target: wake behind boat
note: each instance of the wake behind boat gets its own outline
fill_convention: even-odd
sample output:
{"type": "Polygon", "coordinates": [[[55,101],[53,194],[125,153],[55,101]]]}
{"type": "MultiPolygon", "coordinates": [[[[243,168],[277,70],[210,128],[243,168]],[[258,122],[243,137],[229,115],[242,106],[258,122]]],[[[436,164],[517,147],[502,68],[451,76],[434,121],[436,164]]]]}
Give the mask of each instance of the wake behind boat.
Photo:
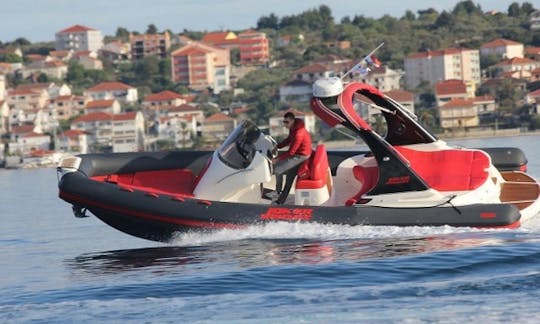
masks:
{"type": "Polygon", "coordinates": [[[485,150],[452,147],[437,138],[421,125],[413,114],[377,89],[367,84],[353,82],[343,88],[339,78],[318,80],[314,85],[314,95],[311,106],[316,115],[332,127],[345,127],[369,146],[369,152],[351,151],[327,151],[324,144],[318,144],[311,155],[308,175],[297,179],[285,205],[273,205],[267,194],[276,185],[272,162],[276,143],[270,136],[264,134],[250,121],[243,121],[216,151],[196,151],[90,154],[65,158],[59,165],[59,197],[73,205],[75,216],[84,216],[87,210],[114,228],[137,237],[159,241],[168,241],[178,232],[236,228],[278,221],[352,225],[439,226],[461,226],[514,228],[540,212],[540,186],[536,180],[522,171],[510,170],[523,168],[524,157],[517,148],[504,148],[485,150]],[[379,107],[386,122],[386,134],[382,137],[357,113],[356,104],[360,97],[379,107]],[[520,161],[513,168],[509,160],[513,157],[520,161]]]}

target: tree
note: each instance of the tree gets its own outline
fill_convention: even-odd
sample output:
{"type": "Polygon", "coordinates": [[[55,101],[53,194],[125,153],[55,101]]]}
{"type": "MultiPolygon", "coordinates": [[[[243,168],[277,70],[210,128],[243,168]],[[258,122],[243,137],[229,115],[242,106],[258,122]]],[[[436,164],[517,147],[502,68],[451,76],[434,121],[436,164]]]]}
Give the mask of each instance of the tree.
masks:
{"type": "Polygon", "coordinates": [[[258,30],[263,29],[273,29],[275,30],[279,28],[279,18],[273,13],[272,13],[268,16],[261,16],[257,22],[257,28],[258,30]]]}
{"type": "Polygon", "coordinates": [[[158,29],[157,28],[154,24],[149,24],[146,31],[147,34],[156,34],[158,33],[158,29]]]}
{"type": "Polygon", "coordinates": [[[129,35],[130,33],[126,28],[122,27],[118,27],[115,34],[116,37],[124,41],[126,41],[129,39],[129,35]]]}

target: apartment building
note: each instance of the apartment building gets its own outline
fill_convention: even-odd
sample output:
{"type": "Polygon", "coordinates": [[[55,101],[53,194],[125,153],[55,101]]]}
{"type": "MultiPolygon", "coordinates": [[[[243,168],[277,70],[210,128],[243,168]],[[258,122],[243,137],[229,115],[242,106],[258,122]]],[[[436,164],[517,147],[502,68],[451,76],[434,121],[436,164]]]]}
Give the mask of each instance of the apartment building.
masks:
{"type": "Polygon", "coordinates": [[[405,83],[408,89],[412,89],[418,86],[423,82],[428,82],[432,87],[436,82],[444,80],[453,79],[463,80],[467,83],[471,83],[476,85],[480,83],[480,66],[479,51],[465,48],[450,48],[441,50],[421,52],[412,54],[405,58],[404,64],[405,72],[405,83]]]}
{"type": "Polygon", "coordinates": [[[171,53],[171,59],[172,81],[186,85],[193,89],[200,90],[208,88],[213,88],[213,92],[217,93],[230,88],[230,73],[231,67],[229,50],[212,46],[199,42],[193,42],[171,53]]]}
{"type": "Polygon", "coordinates": [[[245,65],[261,65],[266,64],[269,60],[270,55],[269,48],[269,42],[267,38],[265,33],[252,30],[247,31],[243,32],[238,35],[238,40],[240,56],[240,64],[245,65]]]}
{"type": "Polygon", "coordinates": [[[97,52],[103,45],[103,39],[101,31],[88,27],[80,25],[75,25],[60,31],[55,34],[55,50],[62,50],[85,51],[93,51],[97,52]]]}
{"type": "Polygon", "coordinates": [[[130,32],[129,39],[131,47],[131,58],[136,60],[141,59],[148,56],[154,55],[158,56],[163,59],[167,57],[167,53],[171,45],[171,41],[170,36],[168,32],[165,32],[161,34],[147,34],[135,35],[130,32]]]}

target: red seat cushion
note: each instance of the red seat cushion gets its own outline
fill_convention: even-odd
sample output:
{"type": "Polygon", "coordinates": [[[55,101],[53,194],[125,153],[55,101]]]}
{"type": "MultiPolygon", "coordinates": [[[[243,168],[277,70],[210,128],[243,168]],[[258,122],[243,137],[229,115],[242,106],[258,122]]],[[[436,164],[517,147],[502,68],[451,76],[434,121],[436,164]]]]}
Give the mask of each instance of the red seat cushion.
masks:
{"type": "MultiPolygon", "coordinates": [[[[308,159],[304,165],[308,168],[307,172],[308,176],[307,178],[301,178],[301,177],[297,180],[295,188],[298,189],[317,189],[326,186],[327,182],[327,177],[329,165],[328,160],[327,153],[323,144],[319,144],[309,160],[308,159]]],[[[302,166],[297,173],[301,174],[302,166]]]]}
{"type": "Polygon", "coordinates": [[[490,160],[488,155],[484,152],[479,150],[457,149],[424,152],[402,147],[395,147],[398,152],[410,163],[410,167],[432,188],[442,191],[455,191],[472,190],[477,188],[485,182],[488,177],[488,169],[490,165],[490,160]]]}

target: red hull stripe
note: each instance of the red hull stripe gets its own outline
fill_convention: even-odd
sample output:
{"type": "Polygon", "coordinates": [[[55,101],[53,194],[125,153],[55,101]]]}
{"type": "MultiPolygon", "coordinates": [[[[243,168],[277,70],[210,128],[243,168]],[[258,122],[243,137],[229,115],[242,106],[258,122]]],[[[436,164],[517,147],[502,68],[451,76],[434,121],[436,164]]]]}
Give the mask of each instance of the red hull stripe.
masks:
{"type": "Polygon", "coordinates": [[[475,228],[490,229],[516,229],[520,227],[521,225],[520,221],[517,221],[513,223],[512,224],[496,226],[475,226],[475,228]]]}
{"type": "Polygon", "coordinates": [[[70,201],[79,202],[85,205],[92,206],[135,217],[147,219],[172,224],[183,225],[193,227],[221,229],[233,229],[246,227],[246,225],[237,224],[219,223],[185,219],[175,218],[159,215],[152,214],[135,210],[128,209],[112,205],[105,204],[90,200],[83,197],[60,191],[59,196],[63,199],[70,201]]]}

